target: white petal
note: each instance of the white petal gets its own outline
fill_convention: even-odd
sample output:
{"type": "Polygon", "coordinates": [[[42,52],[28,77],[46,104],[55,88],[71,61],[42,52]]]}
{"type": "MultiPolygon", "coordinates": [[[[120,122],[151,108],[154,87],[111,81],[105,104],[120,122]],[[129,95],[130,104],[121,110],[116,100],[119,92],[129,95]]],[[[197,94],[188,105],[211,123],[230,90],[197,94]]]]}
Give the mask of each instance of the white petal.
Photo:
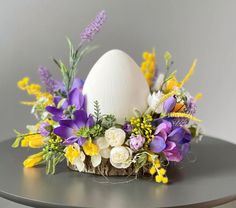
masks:
{"type": "Polygon", "coordinates": [[[96,141],[96,142],[99,147],[99,149],[104,149],[109,147],[109,145],[106,139],[104,138],[106,137],[99,137],[96,141]]]}
{"type": "Polygon", "coordinates": [[[100,154],[102,157],[107,159],[110,158],[110,150],[111,152],[110,148],[105,148],[107,149],[102,149],[100,150],[100,154]]]}
{"type": "Polygon", "coordinates": [[[159,75],[155,82],[153,86],[153,90],[159,90],[164,81],[165,75],[163,73],[159,74],[159,75]]]}
{"type": "Polygon", "coordinates": [[[80,152],[80,156],[79,156],[81,161],[83,162],[85,159],[85,155],[81,150],[80,152]]]}
{"type": "Polygon", "coordinates": [[[101,161],[101,155],[99,154],[97,155],[95,155],[91,157],[91,160],[93,167],[98,167],[96,166],[100,165],[101,161]]]}
{"type": "Polygon", "coordinates": [[[36,126],[32,125],[27,125],[26,128],[33,133],[36,133],[38,129],[36,126]]]}
{"type": "Polygon", "coordinates": [[[85,167],[85,164],[83,163],[84,162],[79,159],[75,159],[74,164],[77,168],[78,170],[78,171],[82,172],[80,171],[84,171],[85,167]]]}

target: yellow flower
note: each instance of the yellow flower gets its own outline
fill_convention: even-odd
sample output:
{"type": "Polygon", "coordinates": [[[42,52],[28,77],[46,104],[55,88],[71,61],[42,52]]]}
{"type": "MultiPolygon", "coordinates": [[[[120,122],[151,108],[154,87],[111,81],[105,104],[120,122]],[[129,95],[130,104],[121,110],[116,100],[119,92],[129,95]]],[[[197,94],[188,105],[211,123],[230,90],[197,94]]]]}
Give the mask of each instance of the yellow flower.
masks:
{"type": "Polygon", "coordinates": [[[80,150],[79,149],[74,147],[73,145],[70,145],[66,147],[65,152],[65,156],[69,161],[71,164],[74,164],[75,159],[79,157],[80,153],[80,150]]]}
{"type": "Polygon", "coordinates": [[[156,60],[155,55],[155,51],[153,48],[153,52],[149,53],[151,52],[144,52],[143,55],[143,62],[141,64],[141,71],[144,75],[150,87],[152,85],[154,74],[155,76],[155,70],[156,60]]]}
{"type": "Polygon", "coordinates": [[[89,140],[88,141],[87,140],[83,146],[83,149],[86,155],[93,156],[98,154],[98,149],[99,149],[97,145],[91,142],[93,141],[89,140]]]}
{"type": "Polygon", "coordinates": [[[149,170],[150,174],[153,175],[156,173],[156,169],[153,165],[149,170]]]}
{"type": "Polygon", "coordinates": [[[161,175],[165,175],[166,173],[166,169],[162,168],[159,169],[159,174],[161,175]]]}
{"type": "Polygon", "coordinates": [[[24,147],[39,148],[41,148],[44,144],[43,137],[39,134],[35,134],[33,135],[29,135],[25,136],[23,140],[21,142],[21,146],[24,147]]]}
{"type": "Polygon", "coordinates": [[[30,84],[27,88],[27,93],[30,95],[36,95],[36,96],[41,93],[40,89],[41,91],[41,86],[38,84],[30,84]]]}
{"type": "Polygon", "coordinates": [[[28,78],[30,77],[24,77],[22,80],[18,81],[17,85],[19,89],[24,90],[26,90],[30,79],[28,78]]]}
{"type": "Polygon", "coordinates": [[[29,156],[23,163],[24,167],[29,168],[33,167],[38,164],[43,160],[43,152],[39,152],[39,153],[29,156]]]}
{"type": "Polygon", "coordinates": [[[165,184],[167,184],[169,182],[168,177],[163,177],[162,179],[162,183],[165,184]]]}
{"type": "Polygon", "coordinates": [[[157,175],[155,176],[155,180],[157,183],[161,183],[163,179],[163,176],[161,175],[157,175]]]}
{"type": "Polygon", "coordinates": [[[169,93],[171,91],[180,86],[180,84],[177,80],[175,76],[172,77],[174,78],[172,78],[166,82],[165,88],[165,92],[169,93]]]}

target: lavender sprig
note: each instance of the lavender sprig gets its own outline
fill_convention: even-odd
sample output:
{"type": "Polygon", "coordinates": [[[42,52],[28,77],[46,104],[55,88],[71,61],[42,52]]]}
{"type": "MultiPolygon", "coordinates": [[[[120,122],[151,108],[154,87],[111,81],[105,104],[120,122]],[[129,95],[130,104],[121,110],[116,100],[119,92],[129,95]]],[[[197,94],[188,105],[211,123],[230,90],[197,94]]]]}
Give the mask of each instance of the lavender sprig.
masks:
{"type": "Polygon", "coordinates": [[[50,92],[48,93],[53,93],[56,89],[57,85],[57,83],[53,78],[52,80],[52,76],[48,69],[46,67],[40,66],[42,67],[39,67],[38,71],[40,78],[42,84],[45,85],[46,89],[46,91],[50,92]]]}
{"type": "Polygon", "coordinates": [[[80,37],[82,42],[88,41],[88,42],[92,40],[93,40],[95,34],[99,32],[101,29],[107,17],[106,13],[103,9],[102,11],[98,13],[94,20],[92,20],[92,22],[85,28],[83,32],[81,32],[80,37]]]}
{"type": "Polygon", "coordinates": [[[66,91],[67,95],[69,93],[75,78],[77,71],[78,65],[82,58],[90,52],[97,48],[98,47],[91,47],[89,46],[83,47],[85,42],[89,42],[89,41],[93,40],[95,34],[99,32],[106,19],[106,14],[104,10],[100,12],[99,12],[97,16],[95,18],[84,30],[81,34],[80,36],[81,40],[79,45],[76,50],[73,45],[69,38],[67,38],[68,43],[70,52],[69,55],[69,66],[67,67],[61,60],[57,61],[55,58],[54,61],[57,65],[62,73],[63,81],[66,91]]]}

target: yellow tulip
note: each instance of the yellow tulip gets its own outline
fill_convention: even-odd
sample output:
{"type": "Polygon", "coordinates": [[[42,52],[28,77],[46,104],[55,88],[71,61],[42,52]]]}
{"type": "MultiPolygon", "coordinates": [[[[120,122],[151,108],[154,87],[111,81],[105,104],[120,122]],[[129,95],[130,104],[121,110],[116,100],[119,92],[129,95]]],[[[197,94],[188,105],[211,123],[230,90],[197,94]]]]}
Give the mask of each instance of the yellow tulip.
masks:
{"type": "Polygon", "coordinates": [[[43,152],[39,152],[39,153],[29,156],[23,163],[24,167],[29,168],[33,167],[39,164],[43,159],[43,152]]]}
{"type": "Polygon", "coordinates": [[[45,144],[43,140],[43,137],[39,134],[34,134],[36,135],[31,135],[25,136],[23,140],[21,142],[21,146],[24,147],[39,148],[40,148],[45,144]]]}

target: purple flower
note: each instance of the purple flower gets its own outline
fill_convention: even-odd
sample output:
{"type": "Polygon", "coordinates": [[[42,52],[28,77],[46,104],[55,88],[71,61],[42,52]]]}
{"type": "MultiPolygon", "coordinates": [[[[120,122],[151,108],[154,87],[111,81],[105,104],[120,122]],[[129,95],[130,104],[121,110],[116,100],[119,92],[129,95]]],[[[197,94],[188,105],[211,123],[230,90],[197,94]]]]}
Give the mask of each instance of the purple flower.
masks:
{"type": "Polygon", "coordinates": [[[166,149],[163,152],[168,160],[170,161],[174,161],[178,162],[182,160],[185,155],[186,155],[190,148],[191,134],[188,129],[181,127],[175,127],[174,129],[168,136],[166,149]]]}
{"type": "Polygon", "coordinates": [[[80,35],[81,40],[82,42],[89,41],[93,40],[94,35],[100,31],[106,19],[107,18],[106,13],[103,9],[102,11],[98,13],[94,20],[88,25],[80,35]]]}
{"type": "Polygon", "coordinates": [[[94,125],[94,121],[92,116],[87,116],[87,115],[86,111],[82,110],[77,110],[74,112],[73,121],[72,119],[60,120],[59,122],[60,126],[54,129],[54,134],[58,135],[59,136],[65,140],[63,143],[67,145],[69,144],[78,143],[80,146],[83,145],[86,140],[86,139],[82,134],[80,131],[82,128],[86,127],[90,128],[94,125]]]}
{"type": "Polygon", "coordinates": [[[82,93],[78,88],[75,88],[69,93],[68,98],[69,99],[62,100],[64,99],[59,96],[55,96],[54,98],[54,102],[55,106],[47,106],[46,109],[48,112],[52,114],[52,119],[57,122],[63,119],[71,118],[72,115],[75,110],[85,109],[85,98],[82,93]]]}
{"type": "Polygon", "coordinates": [[[47,122],[42,122],[40,125],[39,129],[39,133],[43,136],[46,137],[50,135],[52,129],[50,124],[47,122]]]}
{"type": "Polygon", "coordinates": [[[133,135],[130,137],[129,144],[131,149],[135,151],[136,151],[143,147],[143,146],[145,142],[145,138],[140,135],[134,136],[133,135]]]}
{"type": "Polygon", "coordinates": [[[41,67],[43,66],[39,67],[38,71],[40,78],[42,84],[45,85],[46,89],[49,93],[52,93],[57,90],[58,82],[56,80],[52,79],[52,76],[48,69],[45,67],[41,67]]]}
{"type": "MultiPolygon", "coordinates": [[[[84,80],[81,79],[77,77],[77,78],[74,79],[71,89],[71,91],[75,89],[76,88],[82,91],[84,83],[84,80]]],[[[59,83],[58,81],[57,88],[57,89],[65,93],[66,93],[65,86],[63,82],[61,80],[59,83]]]]}
{"type": "Polygon", "coordinates": [[[162,152],[166,147],[166,142],[168,134],[170,133],[172,129],[172,125],[169,121],[163,120],[163,122],[158,125],[154,134],[154,137],[150,144],[150,148],[152,152],[158,153],[162,152]]]}
{"type": "MultiPolygon", "coordinates": [[[[185,111],[183,112],[185,113],[187,113],[193,115],[197,112],[196,111],[197,107],[196,102],[193,97],[190,97],[187,102],[185,111]]],[[[189,123],[189,119],[187,118],[173,118],[171,121],[174,126],[183,126],[188,124],[189,123]]]]}
{"type": "Polygon", "coordinates": [[[165,113],[167,113],[171,112],[174,108],[176,104],[176,98],[172,96],[170,97],[165,101],[163,106],[165,113]]]}
{"type": "Polygon", "coordinates": [[[150,150],[156,153],[158,153],[163,152],[166,157],[169,161],[174,161],[178,162],[182,160],[184,156],[189,150],[190,146],[189,144],[191,140],[191,134],[189,130],[183,127],[177,126],[179,127],[172,126],[172,123],[168,121],[164,120],[162,120],[162,122],[158,125],[154,134],[154,138],[153,139],[150,143],[150,150]]]}
{"type": "Polygon", "coordinates": [[[126,122],[123,126],[123,130],[127,133],[131,133],[132,131],[132,125],[130,123],[126,122]]]}

